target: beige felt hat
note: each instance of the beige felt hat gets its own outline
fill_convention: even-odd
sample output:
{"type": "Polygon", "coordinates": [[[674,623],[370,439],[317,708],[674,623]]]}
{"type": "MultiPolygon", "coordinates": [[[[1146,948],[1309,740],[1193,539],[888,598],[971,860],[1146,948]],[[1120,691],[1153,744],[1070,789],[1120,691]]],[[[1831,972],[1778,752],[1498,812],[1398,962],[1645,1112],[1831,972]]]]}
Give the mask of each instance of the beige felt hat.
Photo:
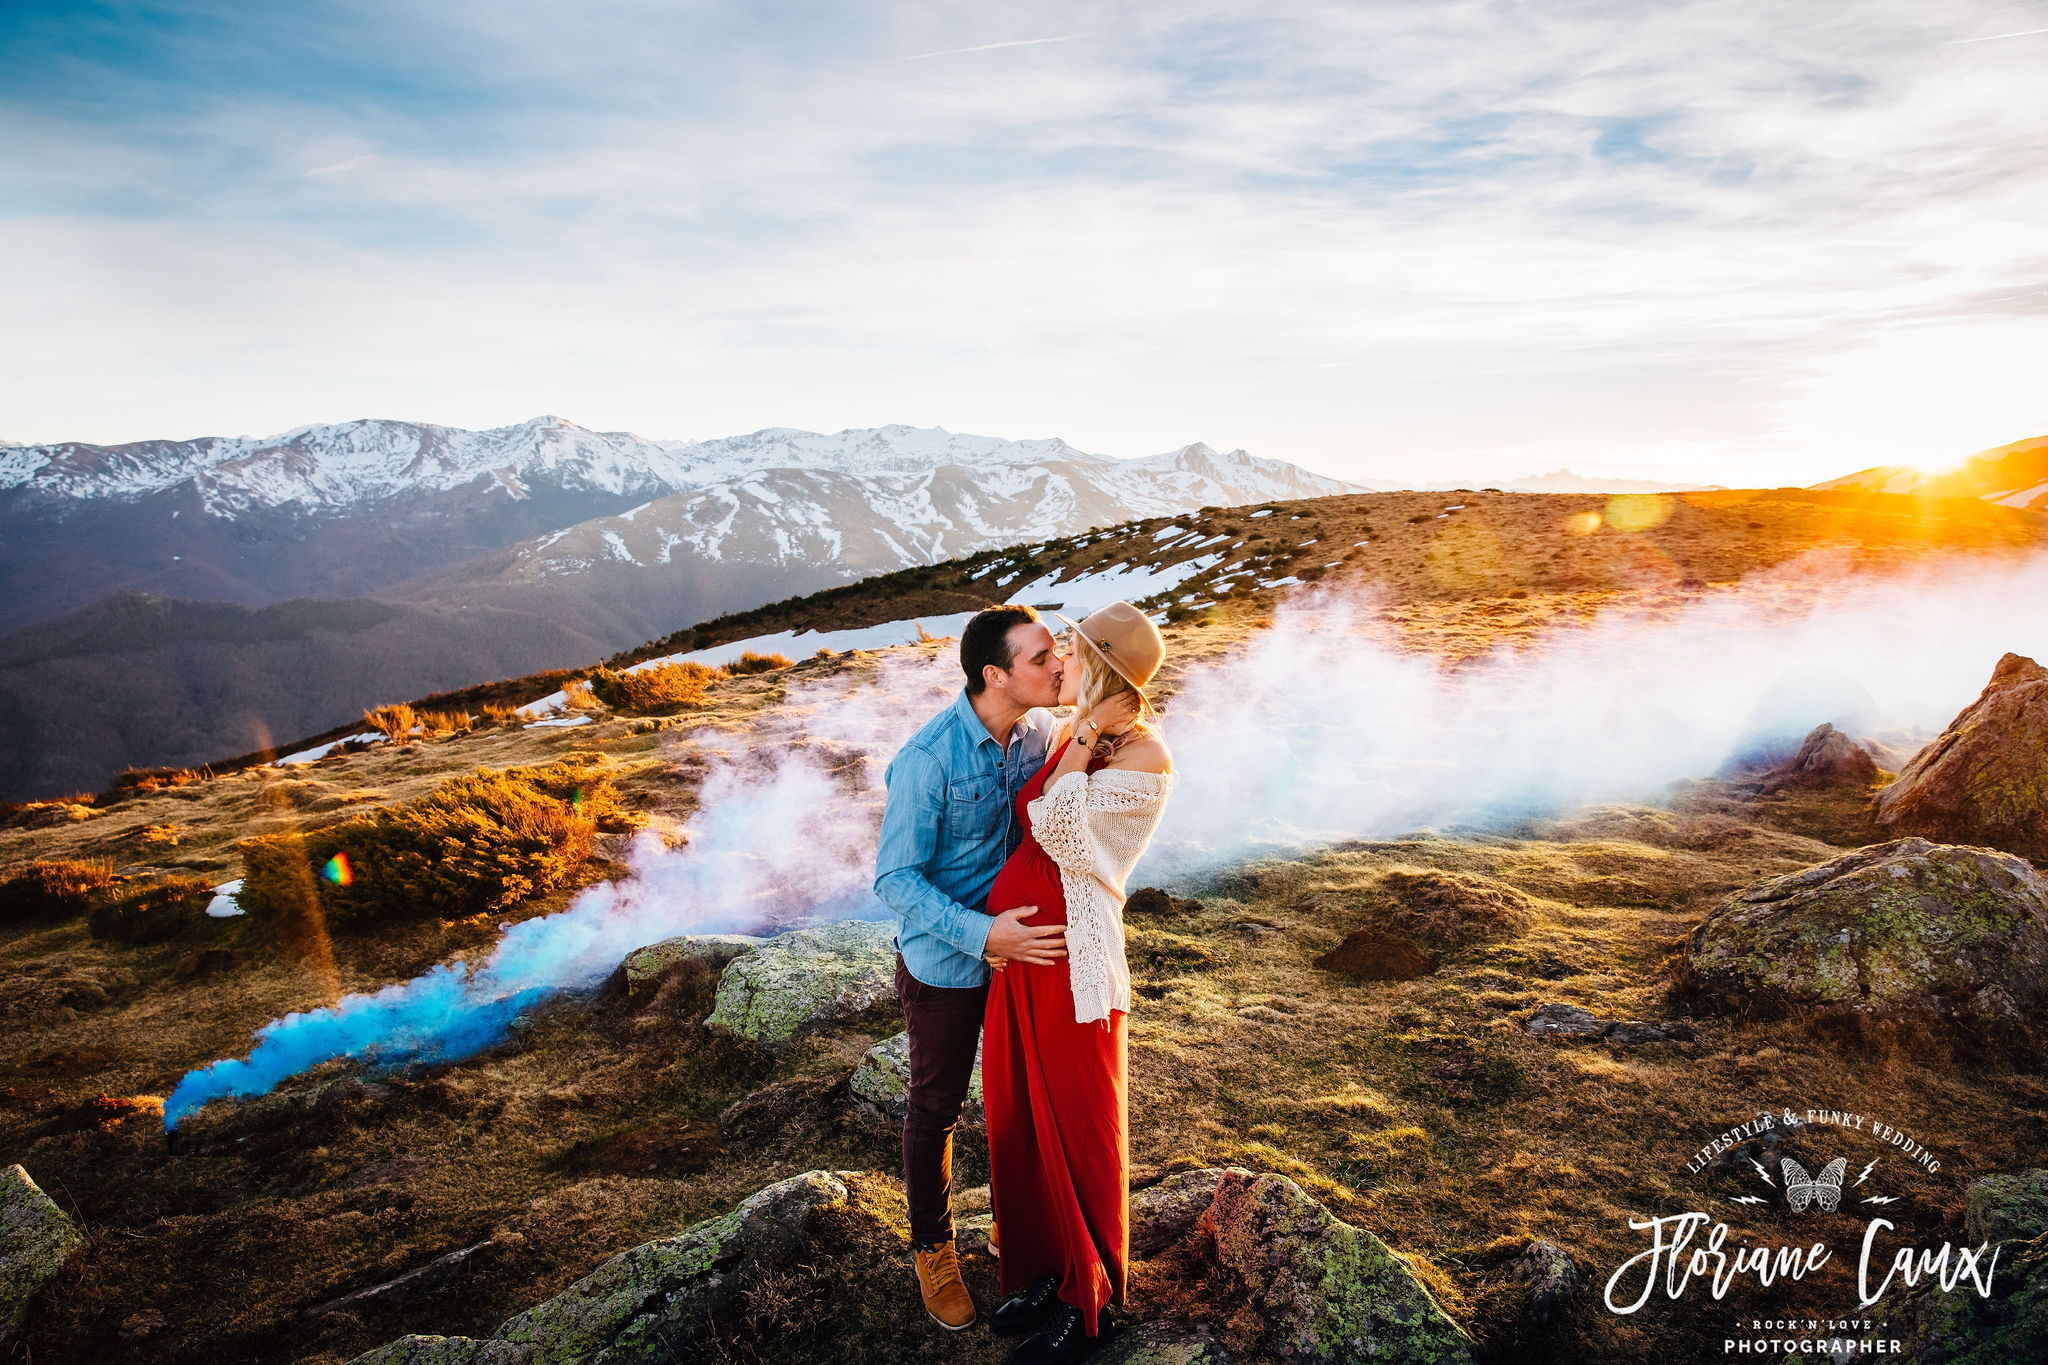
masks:
{"type": "Polygon", "coordinates": [[[1099,609],[1077,624],[1057,613],[1053,614],[1090,646],[1110,667],[1133,686],[1148,712],[1153,707],[1142,689],[1155,675],[1164,658],[1164,642],[1157,628],[1146,614],[1127,602],[1117,601],[1099,609]]]}

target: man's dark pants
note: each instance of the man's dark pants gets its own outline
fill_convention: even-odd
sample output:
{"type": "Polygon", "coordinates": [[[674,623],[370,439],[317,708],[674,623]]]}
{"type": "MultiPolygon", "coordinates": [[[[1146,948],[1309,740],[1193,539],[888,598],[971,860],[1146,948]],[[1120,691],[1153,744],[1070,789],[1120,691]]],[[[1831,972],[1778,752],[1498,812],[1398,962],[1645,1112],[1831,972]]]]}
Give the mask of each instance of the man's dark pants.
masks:
{"type": "Polygon", "coordinates": [[[904,1175],[911,1231],[915,1242],[926,1247],[952,1239],[953,1227],[950,1197],[952,1136],[969,1089],[990,985],[954,989],[925,984],[912,976],[898,954],[895,982],[908,1033],[910,1074],[903,1138],[904,1175]]]}

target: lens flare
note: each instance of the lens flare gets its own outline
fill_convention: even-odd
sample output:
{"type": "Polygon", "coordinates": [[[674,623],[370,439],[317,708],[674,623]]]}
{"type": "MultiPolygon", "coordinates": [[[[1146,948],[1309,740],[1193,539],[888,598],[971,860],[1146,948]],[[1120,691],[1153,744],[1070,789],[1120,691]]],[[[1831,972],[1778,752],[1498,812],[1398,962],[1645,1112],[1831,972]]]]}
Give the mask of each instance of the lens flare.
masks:
{"type": "Polygon", "coordinates": [[[1575,535],[1590,535],[1598,531],[1603,523],[1602,513],[1596,511],[1588,511],[1570,516],[1564,522],[1566,532],[1575,535]]]}
{"type": "Polygon", "coordinates": [[[353,882],[353,874],[349,859],[345,852],[336,852],[322,868],[322,877],[332,884],[345,887],[353,882]]]}
{"type": "Polygon", "coordinates": [[[1607,524],[1621,532],[1638,532],[1651,529],[1665,522],[1672,514],[1675,499],[1665,494],[1618,494],[1609,498],[1606,504],[1604,518],[1607,524]]]}

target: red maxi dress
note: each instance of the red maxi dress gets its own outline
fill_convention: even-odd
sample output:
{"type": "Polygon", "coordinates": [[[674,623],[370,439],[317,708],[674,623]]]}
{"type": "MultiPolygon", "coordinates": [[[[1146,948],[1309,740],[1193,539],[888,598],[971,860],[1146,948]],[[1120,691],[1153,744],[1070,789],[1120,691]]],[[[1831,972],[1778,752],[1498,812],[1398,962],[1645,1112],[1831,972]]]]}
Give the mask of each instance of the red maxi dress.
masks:
{"type": "MultiPolygon", "coordinates": [[[[1106,1020],[1077,1024],[1067,958],[1048,964],[1012,963],[994,974],[985,1014],[982,1075],[992,1174],[991,1191],[1003,1293],[1016,1293],[1049,1273],[1062,1276],[1058,1298],[1080,1310],[1086,1334],[1096,1335],[1101,1307],[1124,1299],[1128,1255],[1128,1146],[1126,1014],[1113,1010],[1106,1020]]],[[[1030,831],[1026,805],[1039,797],[1064,745],[1018,793],[1015,812],[1028,833],[995,880],[986,905],[992,915],[1026,904],[1040,907],[1027,925],[1065,924],[1068,916],[1058,866],[1030,831]]],[[[1101,761],[1091,758],[1087,771],[1097,771],[1101,761]]]]}

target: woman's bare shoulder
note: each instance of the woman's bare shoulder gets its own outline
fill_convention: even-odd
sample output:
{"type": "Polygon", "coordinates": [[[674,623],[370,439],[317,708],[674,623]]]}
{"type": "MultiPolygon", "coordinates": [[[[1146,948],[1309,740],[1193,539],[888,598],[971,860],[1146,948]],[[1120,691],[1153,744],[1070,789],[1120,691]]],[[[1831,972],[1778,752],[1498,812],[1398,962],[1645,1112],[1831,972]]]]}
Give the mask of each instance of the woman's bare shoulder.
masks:
{"type": "Polygon", "coordinates": [[[1155,734],[1147,733],[1136,736],[1120,748],[1105,767],[1118,770],[1166,773],[1172,770],[1171,754],[1163,740],[1155,734]]]}

